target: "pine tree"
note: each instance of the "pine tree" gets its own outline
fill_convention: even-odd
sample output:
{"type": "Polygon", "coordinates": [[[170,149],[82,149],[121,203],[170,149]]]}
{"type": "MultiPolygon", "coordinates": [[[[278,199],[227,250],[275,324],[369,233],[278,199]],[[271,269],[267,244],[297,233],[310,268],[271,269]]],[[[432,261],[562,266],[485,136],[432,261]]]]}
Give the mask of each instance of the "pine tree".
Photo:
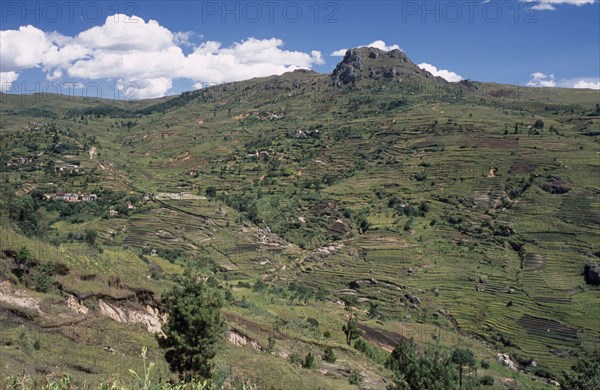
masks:
{"type": "Polygon", "coordinates": [[[456,364],[459,371],[459,376],[460,382],[458,387],[462,389],[463,370],[466,365],[469,368],[475,367],[476,362],[474,356],[473,352],[467,349],[456,349],[452,351],[451,358],[452,362],[456,364]]]}
{"type": "Polygon", "coordinates": [[[172,371],[177,373],[185,382],[197,377],[210,378],[213,365],[211,361],[216,355],[218,343],[222,338],[224,326],[220,310],[223,305],[223,298],[219,292],[211,288],[194,273],[187,271],[180,280],[178,285],[163,294],[163,301],[168,317],[167,321],[162,328],[164,335],[157,336],[160,347],[165,348],[165,359],[169,364],[172,371]]]}

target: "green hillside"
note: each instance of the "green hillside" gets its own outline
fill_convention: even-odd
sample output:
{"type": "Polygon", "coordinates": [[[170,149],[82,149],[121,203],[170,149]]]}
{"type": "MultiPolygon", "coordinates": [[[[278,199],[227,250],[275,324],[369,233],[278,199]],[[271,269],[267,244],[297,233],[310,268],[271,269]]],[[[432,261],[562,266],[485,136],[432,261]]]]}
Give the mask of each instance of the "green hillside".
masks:
{"type": "Polygon", "coordinates": [[[224,310],[228,331],[215,363],[222,378],[248,380],[261,388],[358,388],[348,380],[359,371],[362,388],[384,389],[394,378],[383,362],[396,343],[413,338],[421,348],[437,339],[446,347],[470,348],[489,368],[478,367],[477,376],[492,375],[496,388],[549,388],[587,350],[597,349],[600,341],[600,291],[583,267],[599,260],[600,192],[600,91],[553,88],[530,88],[470,81],[450,84],[418,68],[401,52],[364,48],[351,50],[331,75],[302,71],[212,87],[168,98],[131,102],[44,95],[0,95],[0,160],[2,181],[0,228],[0,371],[42,379],[52,373],[69,373],[82,388],[141,368],[140,349],[145,345],[163,378],[171,376],[153,334],[160,328],[160,295],[186,266],[195,268],[230,297],[224,310]],[[346,345],[342,325],[348,320],[343,301],[352,300],[368,352],[346,345]],[[316,368],[308,369],[289,361],[293,353],[303,357],[311,350],[317,357],[316,368]],[[518,367],[514,371],[498,362],[498,353],[507,353],[518,367]],[[325,346],[335,349],[336,363],[322,361],[325,346]]]}

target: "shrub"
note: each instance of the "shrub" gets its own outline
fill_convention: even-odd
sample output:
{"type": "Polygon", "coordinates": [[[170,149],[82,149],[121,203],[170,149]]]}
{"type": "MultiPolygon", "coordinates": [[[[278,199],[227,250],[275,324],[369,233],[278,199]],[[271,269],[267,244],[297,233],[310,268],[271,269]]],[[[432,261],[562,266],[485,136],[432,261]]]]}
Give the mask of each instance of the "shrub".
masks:
{"type": "Polygon", "coordinates": [[[319,326],[319,321],[317,319],[310,317],[308,317],[305,321],[313,327],[318,328],[319,326]]]}
{"type": "Polygon", "coordinates": [[[52,264],[48,263],[44,263],[44,264],[37,268],[35,276],[33,278],[35,290],[39,292],[45,293],[49,291],[51,283],[51,278],[50,278],[52,270],[52,264]]]}
{"type": "Polygon", "coordinates": [[[215,198],[216,196],[217,189],[213,186],[208,186],[210,187],[206,188],[205,192],[207,196],[207,197],[211,198],[215,198]]]}
{"type": "Polygon", "coordinates": [[[289,360],[291,364],[302,364],[303,362],[302,358],[301,357],[297,352],[293,352],[293,353],[289,355],[289,360]]]}
{"type": "Polygon", "coordinates": [[[312,369],[315,365],[315,360],[314,356],[312,352],[308,352],[308,353],[305,357],[303,364],[302,363],[303,368],[312,369]]]}
{"type": "Polygon", "coordinates": [[[323,356],[323,360],[329,363],[335,363],[335,362],[337,358],[332,348],[328,346],[328,347],[325,348],[323,356]]]}
{"type": "Polygon", "coordinates": [[[489,375],[485,375],[480,379],[479,383],[484,386],[493,386],[494,384],[494,379],[493,377],[489,375]]]}
{"type": "Polygon", "coordinates": [[[28,249],[24,244],[20,249],[16,256],[16,260],[18,264],[24,264],[27,260],[31,259],[31,255],[28,249]]]}
{"type": "Polygon", "coordinates": [[[348,380],[351,385],[355,385],[360,386],[362,381],[362,379],[361,372],[357,370],[352,370],[348,378],[348,380]]]}
{"type": "Polygon", "coordinates": [[[96,244],[96,239],[98,236],[98,232],[94,229],[90,228],[86,228],[88,229],[85,229],[85,242],[90,246],[92,246],[96,244]]]}
{"type": "Polygon", "coordinates": [[[414,175],[415,180],[421,182],[426,180],[427,179],[427,175],[424,173],[418,173],[414,175]]]}
{"type": "Polygon", "coordinates": [[[276,340],[274,336],[273,335],[269,335],[268,337],[268,341],[267,352],[269,353],[273,352],[274,349],[276,344],[276,340]]]}

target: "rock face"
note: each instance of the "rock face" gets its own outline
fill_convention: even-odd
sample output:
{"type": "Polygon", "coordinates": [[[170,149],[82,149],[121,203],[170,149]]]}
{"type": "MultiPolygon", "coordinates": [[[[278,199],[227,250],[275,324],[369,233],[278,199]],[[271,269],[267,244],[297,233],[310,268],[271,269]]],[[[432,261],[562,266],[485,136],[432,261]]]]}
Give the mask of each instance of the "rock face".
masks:
{"type": "Polygon", "coordinates": [[[364,66],[363,58],[356,48],[347,51],[343,59],[336,67],[331,77],[332,79],[332,83],[337,86],[349,84],[353,84],[356,82],[357,78],[364,66]]]}
{"type": "Polygon", "coordinates": [[[361,80],[393,79],[399,81],[411,80],[418,81],[430,80],[435,83],[446,84],[447,82],[439,77],[435,77],[430,73],[420,68],[416,65],[401,51],[396,49],[388,52],[373,48],[365,48],[348,49],[343,59],[336,67],[331,76],[332,85],[339,87],[346,85],[354,85],[361,80]]]}
{"type": "Polygon", "coordinates": [[[584,273],[585,281],[589,284],[596,285],[600,285],[600,269],[598,266],[597,262],[591,261],[586,264],[584,268],[584,273]]]}
{"type": "Polygon", "coordinates": [[[145,311],[128,308],[119,306],[106,302],[102,299],[98,299],[98,303],[99,313],[104,316],[108,317],[118,322],[127,323],[140,323],[146,326],[148,332],[162,334],[162,323],[167,319],[163,315],[162,319],[158,310],[149,306],[145,306],[145,311]]]}

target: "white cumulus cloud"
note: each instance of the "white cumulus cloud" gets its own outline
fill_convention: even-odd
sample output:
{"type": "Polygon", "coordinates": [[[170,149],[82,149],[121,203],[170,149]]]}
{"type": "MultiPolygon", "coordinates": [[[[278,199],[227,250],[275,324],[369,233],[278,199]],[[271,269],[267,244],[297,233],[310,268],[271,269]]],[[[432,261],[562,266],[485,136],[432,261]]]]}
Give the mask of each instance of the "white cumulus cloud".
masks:
{"type": "Polygon", "coordinates": [[[22,26],[17,30],[4,30],[0,31],[0,63],[2,67],[1,71],[11,71],[31,68],[39,66],[42,58],[44,54],[53,49],[53,45],[45,32],[31,25],[22,26]]]}
{"type": "Polygon", "coordinates": [[[116,14],[108,17],[103,26],[96,26],[82,32],[76,37],[77,42],[83,45],[97,49],[128,50],[144,50],[151,51],[164,49],[170,47],[173,43],[174,35],[167,29],[159,25],[158,21],[152,20],[146,22],[142,19],[137,17],[131,22],[126,22],[127,16],[116,14]]]}
{"type": "Polygon", "coordinates": [[[588,89],[600,90],[600,79],[596,78],[588,78],[584,77],[568,79],[557,79],[554,74],[547,75],[541,72],[535,72],[530,75],[530,79],[525,86],[534,87],[556,87],[565,88],[588,89]]]}
{"type": "Polygon", "coordinates": [[[8,71],[10,72],[0,72],[0,92],[5,92],[11,88],[12,83],[18,79],[19,75],[18,73],[13,71],[8,71]]]}
{"type": "MultiPolygon", "coordinates": [[[[181,46],[195,46],[190,40],[202,37],[192,32],[172,32],[154,20],[146,21],[139,17],[116,14],[106,18],[104,24],[87,29],[72,37],[53,32],[45,32],[33,26],[23,26],[16,30],[0,31],[0,68],[2,79],[12,83],[18,76],[18,71],[26,69],[39,68],[46,73],[46,79],[53,81],[68,76],[78,79],[97,80],[105,79],[121,81],[128,85],[136,85],[135,99],[163,96],[172,88],[174,78],[189,79],[193,84],[208,85],[278,74],[302,68],[309,69],[324,62],[321,52],[315,50],[308,53],[283,49],[284,42],[278,38],[264,39],[248,38],[227,47],[216,41],[206,41],[196,47],[186,56],[181,46]]],[[[126,92],[130,96],[133,90],[129,88],[126,92]]]]}
{"type": "Polygon", "coordinates": [[[600,90],[600,81],[579,80],[573,84],[573,88],[590,89],[600,90]]]}
{"type": "Polygon", "coordinates": [[[522,2],[530,3],[532,4],[531,8],[535,10],[541,11],[546,10],[556,10],[556,5],[568,5],[581,6],[594,4],[597,0],[519,0],[522,2]]]}
{"type": "Polygon", "coordinates": [[[450,82],[457,82],[463,80],[462,76],[454,72],[444,69],[439,69],[433,65],[426,63],[421,63],[416,66],[427,71],[435,76],[440,77],[450,82]]]}
{"type": "MultiPolygon", "coordinates": [[[[385,51],[390,51],[395,49],[402,50],[397,44],[388,45],[382,40],[377,40],[370,43],[370,44],[358,46],[359,48],[364,47],[371,47],[379,49],[385,51]]],[[[348,49],[340,49],[331,53],[330,56],[338,57],[342,57],[344,56],[348,49]]]]}
{"type": "Polygon", "coordinates": [[[116,85],[119,92],[119,97],[129,100],[130,99],[144,99],[159,96],[164,96],[168,90],[172,87],[172,80],[164,77],[147,79],[119,79],[116,85]]]}
{"type": "Polygon", "coordinates": [[[530,79],[526,85],[530,87],[555,87],[556,83],[554,74],[547,75],[541,72],[535,72],[530,75],[530,79]]]}

